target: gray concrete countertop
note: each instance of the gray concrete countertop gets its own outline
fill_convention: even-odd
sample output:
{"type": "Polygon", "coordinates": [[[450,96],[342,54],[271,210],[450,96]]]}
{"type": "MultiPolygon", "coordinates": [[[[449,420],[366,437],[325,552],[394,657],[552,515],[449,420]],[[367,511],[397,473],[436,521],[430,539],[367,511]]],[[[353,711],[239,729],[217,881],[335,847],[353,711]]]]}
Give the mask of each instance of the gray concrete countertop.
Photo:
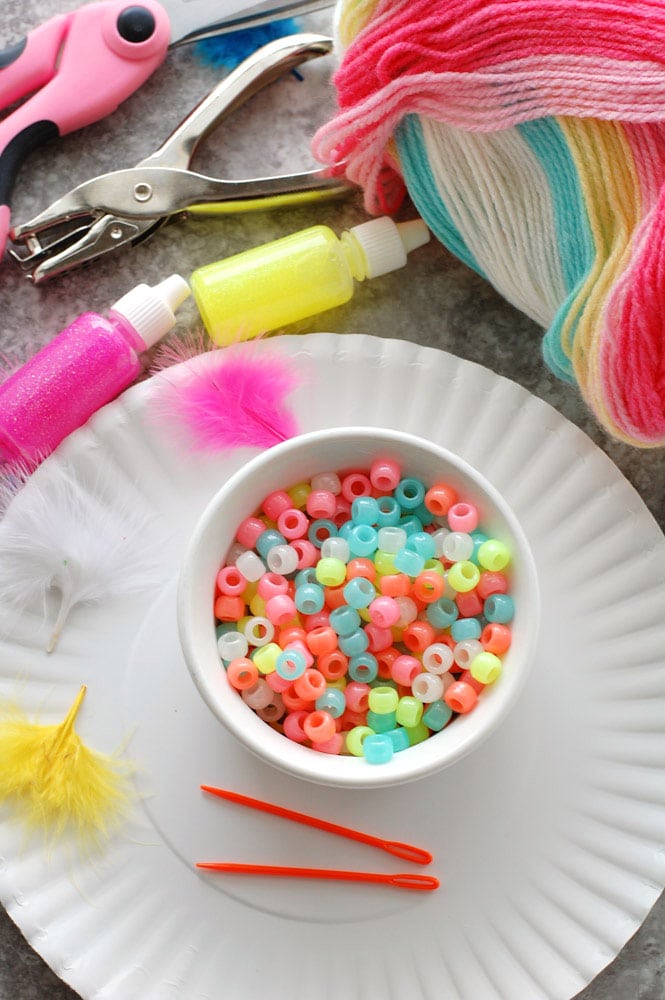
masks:
{"type": "MultiPolygon", "coordinates": [[[[636,450],[608,439],[587,411],[575,388],[559,383],[543,364],[540,351],[541,330],[501,299],[492,289],[433,241],[413,255],[407,269],[363,285],[349,305],[311,319],[288,332],[332,331],[351,335],[358,332],[403,339],[444,350],[479,363],[514,380],[542,398],[586,432],[635,486],[661,527],[665,527],[665,452],[636,450]]],[[[122,252],[36,288],[27,282],[18,269],[5,261],[0,271],[0,352],[16,362],[25,360],[83,310],[105,311],[115,299],[141,280],[152,284],[175,270],[187,277],[196,267],[316,223],[326,223],[338,232],[367,218],[358,195],[346,201],[168,225],[142,246],[122,252]]],[[[108,119],[34,153],[20,175],[14,198],[14,221],[23,221],[79,182],[110,169],[131,166],[154,149],[219,78],[219,73],[201,65],[188,48],[172,53],[147,84],[108,119]]],[[[312,165],[307,140],[333,107],[327,79],[333,60],[326,66],[308,65],[303,83],[287,77],[259,96],[208,140],[195,165],[204,172],[235,177],[292,171],[312,165]]],[[[646,922],[614,961],[576,1000],[663,1000],[665,993],[665,906],[662,896],[646,922]]],[[[0,909],[0,999],[5,1000],[74,1000],[76,995],[53,974],[27,943],[5,912],[0,909]]],[[[0,46],[10,44],[36,24],[69,6],[65,0],[3,0],[0,11],[0,46]]],[[[197,319],[191,301],[182,309],[178,332],[196,328],[197,319]]],[[[301,21],[303,28],[329,31],[329,13],[301,21]]],[[[406,219],[415,213],[407,204],[401,213],[406,219]]]]}

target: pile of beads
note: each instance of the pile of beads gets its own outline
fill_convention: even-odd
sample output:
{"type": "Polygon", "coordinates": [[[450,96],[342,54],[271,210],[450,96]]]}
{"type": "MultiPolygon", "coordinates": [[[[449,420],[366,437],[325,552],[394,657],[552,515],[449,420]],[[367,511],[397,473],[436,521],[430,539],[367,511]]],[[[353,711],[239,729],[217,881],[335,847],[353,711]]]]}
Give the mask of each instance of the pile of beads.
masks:
{"type": "Polygon", "coordinates": [[[259,512],[243,521],[217,578],[214,607],[218,649],[230,683],[261,718],[291,740],[328,754],[347,753],[377,764],[441,731],[455,717],[473,710],[483,689],[501,676],[502,656],[510,646],[514,606],[505,569],[511,561],[507,545],[483,532],[476,507],[443,482],[428,487],[418,479],[403,475],[397,461],[377,458],[368,471],[328,472],[265,497],[259,512]]]}

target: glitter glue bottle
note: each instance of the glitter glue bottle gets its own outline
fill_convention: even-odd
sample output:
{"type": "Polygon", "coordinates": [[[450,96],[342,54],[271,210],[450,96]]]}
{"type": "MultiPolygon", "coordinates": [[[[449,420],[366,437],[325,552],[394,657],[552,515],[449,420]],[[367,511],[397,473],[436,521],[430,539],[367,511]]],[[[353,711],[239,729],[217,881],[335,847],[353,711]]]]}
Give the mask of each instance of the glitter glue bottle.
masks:
{"type": "Polygon", "coordinates": [[[153,287],[139,285],[121,298],[111,307],[107,317],[89,311],[79,316],[0,386],[0,463],[23,461],[29,464],[41,462],[71,432],[85,423],[94,412],[114,398],[134,381],[143,368],[139,355],[163,337],[175,324],[175,311],[190,294],[188,283],[178,275],[173,275],[153,287]]]}
{"type": "Polygon", "coordinates": [[[219,344],[249,339],[347,302],[355,292],[355,282],[379,276],[406,265],[408,252],[428,242],[430,234],[424,222],[420,219],[398,224],[388,217],[380,217],[351,228],[339,238],[331,229],[323,225],[315,226],[196,270],[190,280],[195,301],[210,337],[219,344]]]}

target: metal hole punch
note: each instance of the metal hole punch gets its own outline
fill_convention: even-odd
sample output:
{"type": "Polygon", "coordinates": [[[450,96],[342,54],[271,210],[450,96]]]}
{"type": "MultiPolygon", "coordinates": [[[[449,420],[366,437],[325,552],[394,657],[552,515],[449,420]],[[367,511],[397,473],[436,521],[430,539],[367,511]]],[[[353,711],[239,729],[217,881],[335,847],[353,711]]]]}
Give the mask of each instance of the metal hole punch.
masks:
{"type": "Polygon", "coordinates": [[[323,168],[287,175],[239,180],[216,179],[188,169],[199,143],[248,99],[297,65],[332,52],[332,40],[320,34],[302,33],[275,40],[257,50],[224,79],[204,98],[158,149],[132,168],[114,171],[88,180],[70,191],[32,219],[10,230],[10,238],[19,249],[9,249],[10,255],[35,285],[124,247],[140,244],[176,215],[181,218],[197,213],[224,214],[286,206],[317,199],[338,197],[351,191],[350,185],[323,168]]]}

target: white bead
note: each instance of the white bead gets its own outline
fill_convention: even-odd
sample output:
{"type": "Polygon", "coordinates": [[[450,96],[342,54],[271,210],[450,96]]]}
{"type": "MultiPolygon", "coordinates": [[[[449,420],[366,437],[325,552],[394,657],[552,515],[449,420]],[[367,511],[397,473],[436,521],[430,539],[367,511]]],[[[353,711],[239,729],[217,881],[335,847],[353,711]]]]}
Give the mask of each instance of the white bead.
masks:
{"type": "Polygon", "coordinates": [[[457,643],[453,651],[455,662],[464,669],[467,669],[474,658],[480,653],[485,650],[479,640],[471,639],[467,639],[457,643]]]}
{"type": "Polygon", "coordinates": [[[432,533],[431,537],[435,545],[435,557],[439,558],[443,555],[444,549],[444,544],[445,540],[450,533],[450,530],[446,528],[441,528],[432,533]]]}
{"type": "Polygon", "coordinates": [[[347,564],[350,557],[350,549],[348,543],[345,539],[338,536],[331,536],[323,541],[321,548],[321,558],[333,558],[338,559],[347,564]]]}
{"type": "Polygon", "coordinates": [[[254,687],[241,692],[242,698],[248,706],[256,710],[265,708],[273,701],[274,693],[266,681],[260,678],[254,687]]]}
{"type": "Polygon", "coordinates": [[[454,562],[465,561],[469,559],[473,552],[474,548],[474,539],[468,534],[460,532],[450,532],[444,541],[443,546],[443,556],[448,560],[454,562]]]}
{"type": "Polygon", "coordinates": [[[444,685],[442,680],[439,676],[427,672],[423,672],[415,677],[411,685],[412,694],[418,700],[426,704],[441,699],[444,689],[444,685]]]}
{"type": "Polygon", "coordinates": [[[245,635],[236,631],[229,631],[220,635],[217,644],[218,651],[222,659],[226,661],[230,661],[236,658],[245,657],[248,651],[248,642],[245,635]]]}
{"type": "Polygon", "coordinates": [[[251,550],[247,550],[238,557],[235,562],[236,567],[249,582],[256,582],[266,573],[266,566],[257,554],[251,550]]]}
{"type": "Polygon", "coordinates": [[[407,540],[407,533],[404,529],[394,526],[387,526],[378,529],[378,546],[379,550],[390,554],[395,554],[401,549],[405,547],[407,540]]]}
{"type": "Polygon", "coordinates": [[[260,616],[254,616],[248,620],[243,631],[250,646],[261,647],[271,642],[274,637],[275,630],[273,625],[268,618],[260,616]]]}
{"type": "Polygon", "coordinates": [[[249,549],[238,541],[234,541],[229,550],[226,557],[226,563],[229,565],[235,565],[238,558],[243,553],[249,549]]]}
{"type": "Polygon", "coordinates": [[[271,548],[268,553],[266,559],[267,564],[270,571],[276,573],[286,576],[296,570],[299,559],[297,551],[289,545],[278,545],[271,548]]]}
{"type": "Polygon", "coordinates": [[[454,663],[454,658],[453,651],[449,646],[444,643],[434,643],[424,650],[422,658],[423,665],[426,671],[433,674],[443,674],[448,672],[454,663]]]}
{"type": "Polygon", "coordinates": [[[399,596],[393,599],[398,604],[400,611],[400,617],[396,623],[396,628],[404,628],[418,617],[418,608],[414,601],[409,596],[399,596]]]}
{"type": "Polygon", "coordinates": [[[341,482],[339,476],[333,472],[325,472],[320,474],[313,476],[310,483],[312,490],[321,490],[329,492],[337,496],[341,493],[341,482]]]}

